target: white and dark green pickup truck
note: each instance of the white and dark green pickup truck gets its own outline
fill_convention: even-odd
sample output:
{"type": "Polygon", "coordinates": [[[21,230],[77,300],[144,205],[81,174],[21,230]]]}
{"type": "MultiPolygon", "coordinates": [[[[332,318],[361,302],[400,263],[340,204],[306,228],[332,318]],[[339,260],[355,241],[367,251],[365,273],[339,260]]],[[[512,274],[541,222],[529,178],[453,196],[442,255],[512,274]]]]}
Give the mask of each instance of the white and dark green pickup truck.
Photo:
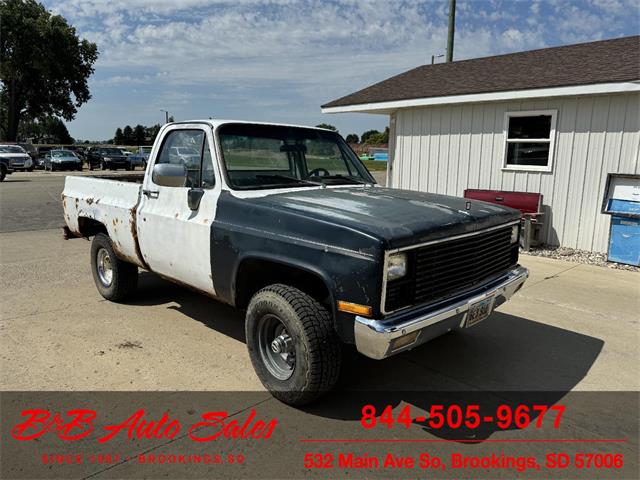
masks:
{"type": "Polygon", "coordinates": [[[521,288],[529,273],[518,264],[519,211],[499,206],[452,197],[380,187],[339,134],[323,129],[284,125],[208,120],[167,124],[162,128],[152,149],[144,177],[108,179],[77,176],[67,177],[62,197],[67,237],[92,237],[91,264],[96,287],[104,298],[121,303],[135,293],[138,269],[144,269],[246,311],[246,340],[252,364],[264,386],[282,401],[295,405],[305,404],[333,387],[341,371],[342,343],[354,344],[359,352],[377,360],[411,349],[451,330],[474,326],[521,288]]]}

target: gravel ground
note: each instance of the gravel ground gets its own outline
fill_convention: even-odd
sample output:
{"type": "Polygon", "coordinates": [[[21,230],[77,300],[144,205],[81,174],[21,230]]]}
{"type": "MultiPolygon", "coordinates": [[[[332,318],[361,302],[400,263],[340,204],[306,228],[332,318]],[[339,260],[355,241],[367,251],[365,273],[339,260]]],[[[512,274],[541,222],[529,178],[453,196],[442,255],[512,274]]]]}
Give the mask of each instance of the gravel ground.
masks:
{"type": "Polygon", "coordinates": [[[614,269],[618,269],[630,271],[640,271],[640,268],[634,266],[610,262],[607,261],[607,254],[580,250],[564,247],[532,247],[528,253],[521,250],[520,254],[559,259],[572,262],[600,266],[614,269]]]}

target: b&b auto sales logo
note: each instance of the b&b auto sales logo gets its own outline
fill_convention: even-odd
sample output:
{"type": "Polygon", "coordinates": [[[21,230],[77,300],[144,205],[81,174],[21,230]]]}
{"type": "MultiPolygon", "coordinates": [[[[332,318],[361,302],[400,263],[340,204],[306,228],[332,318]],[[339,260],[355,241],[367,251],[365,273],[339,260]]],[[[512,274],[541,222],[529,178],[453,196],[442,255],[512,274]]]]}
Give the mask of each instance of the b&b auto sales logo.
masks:
{"type": "MultiPolygon", "coordinates": [[[[184,424],[166,412],[158,419],[149,419],[144,409],[140,409],[119,423],[96,426],[97,411],[90,409],[72,409],[63,414],[43,409],[30,409],[21,411],[22,421],[11,428],[11,435],[15,440],[25,442],[37,440],[46,435],[52,435],[65,442],[74,442],[92,437],[100,444],[106,444],[118,438],[123,438],[142,440],[146,439],[171,440],[185,435],[194,442],[212,442],[223,439],[232,440],[265,440],[271,438],[278,424],[278,419],[259,419],[254,409],[250,409],[244,419],[232,418],[227,411],[210,411],[202,413],[194,423],[184,424]]],[[[224,459],[219,455],[206,455],[193,459],[194,455],[189,455],[186,463],[241,463],[245,460],[242,455],[227,455],[224,459]]],[[[41,463],[83,463],[82,455],[76,455],[47,453],[41,456],[41,463]]],[[[169,455],[169,459],[162,456],[148,455],[139,457],[137,461],[145,463],[185,463],[179,459],[185,455],[169,455]]],[[[87,461],[91,463],[116,463],[120,461],[120,455],[98,455],[92,454],[87,461]]]]}
{"type": "MultiPolygon", "coordinates": [[[[11,432],[14,439],[22,441],[30,441],[41,437],[49,432],[54,432],[60,440],[77,441],[88,437],[95,431],[94,422],[97,416],[97,411],[88,409],[75,409],[67,412],[66,418],[57,412],[52,414],[50,411],[42,409],[31,409],[22,411],[22,417],[27,417],[24,421],[14,426],[11,432]]],[[[277,419],[264,420],[258,419],[255,410],[251,409],[244,423],[235,418],[229,420],[229,414],[225,411],[216,411],[206,412],[201,415],[201,420],[186,427],[188,437],[195,442],[210,442],[222,437],[229,439],[269,439],[278,423],[277,419]]],[[[171,418],[166,411],[159,420],[145,419],[145,409],[140,409],[120,423],[103,426],[96,440],[100,443],[107,443],[122,433],[129,438],[145,439],[173,439],[184,429],[179,420],[171,418]]]]}

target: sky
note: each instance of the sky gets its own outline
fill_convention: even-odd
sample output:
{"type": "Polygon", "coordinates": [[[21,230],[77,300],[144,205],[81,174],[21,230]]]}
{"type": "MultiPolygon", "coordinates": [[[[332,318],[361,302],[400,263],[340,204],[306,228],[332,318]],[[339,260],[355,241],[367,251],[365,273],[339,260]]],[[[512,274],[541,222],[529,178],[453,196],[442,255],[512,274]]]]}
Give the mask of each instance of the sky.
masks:
{"type": "MultiPolygon", "coordinates": [[[[111,138],[118,126],[163,123],[166,109],[177,121],[208,117],[315,125],[324,122],[335,125],[343,135],[384,128],[389,121],[387,116],[363,114],[321,114],[320,105],[412,68],[430,62],[432,54],[444,54],[446,47],[448,1],[260,0],[44,0],[45,6],[54,13],[62,15],[74,26],[81,37],[97,43],[100,55],[89,83],[93,98],[81,107],[75,119],[66,125],[75,139],[101,140],[111,138]]],[[[640,8],[636,0],[457,0],[454,60],[457,60],[637,34],[640,30],[640,8]]]]}

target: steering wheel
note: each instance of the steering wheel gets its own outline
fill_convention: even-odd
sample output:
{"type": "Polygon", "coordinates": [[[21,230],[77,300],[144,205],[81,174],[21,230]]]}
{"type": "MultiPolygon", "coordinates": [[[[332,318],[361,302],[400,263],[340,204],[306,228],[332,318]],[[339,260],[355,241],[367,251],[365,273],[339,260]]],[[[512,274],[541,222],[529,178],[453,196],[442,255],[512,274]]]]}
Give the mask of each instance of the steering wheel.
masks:
{"type": "Polygon", "coordinates": [[[308,174],[309,177],[320,176],[330,176],[331,174],[328,170],[322,167],[318,167],[310,171],[308,174]],[[318,175],[318,174],[322,172],[322,175],[318,175]]]}

